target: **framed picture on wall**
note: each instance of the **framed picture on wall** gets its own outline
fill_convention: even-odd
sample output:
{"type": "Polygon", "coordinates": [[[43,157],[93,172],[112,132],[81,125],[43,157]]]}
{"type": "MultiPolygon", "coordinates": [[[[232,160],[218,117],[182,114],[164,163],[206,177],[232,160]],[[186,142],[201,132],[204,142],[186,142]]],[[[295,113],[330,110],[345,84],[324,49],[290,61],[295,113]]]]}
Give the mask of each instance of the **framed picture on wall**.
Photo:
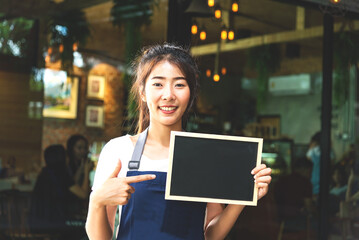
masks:
{"type": "Polygon", "coordinates": [[[79,84],[79,77],[75,76],[68,76],[65,71],[61,71],[49,69],[45,69],[43,78],[44,82],[44,100],[43,115],[44,117],[55,118],[76,119],[77,115],[78,96],[79,84]]]}
{"type": "Polygon", "coordinates": [[[86,126],[89,127],[94,127],[103,128],[104,126],[104,107],[102,106],[98,106],[90,105],[86,107],[86,126]]]}
{"type": "Polygon", "coordinates": [[[102,100],[104,98],[105,82],[105,78],[104,76],[94,75],[90,75],[88,76],[87,91],[87,97],[91,98],[100,99],[102,100]]]}

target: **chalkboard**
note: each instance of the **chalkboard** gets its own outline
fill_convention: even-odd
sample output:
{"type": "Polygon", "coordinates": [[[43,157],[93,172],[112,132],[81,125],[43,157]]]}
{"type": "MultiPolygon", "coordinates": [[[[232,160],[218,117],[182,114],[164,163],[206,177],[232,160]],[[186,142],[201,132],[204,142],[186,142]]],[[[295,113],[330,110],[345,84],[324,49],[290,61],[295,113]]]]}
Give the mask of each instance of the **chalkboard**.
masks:
{"type": "Polygon", "coordinates": [[[230,204],[257,205],[257,190],[251,170],[260,164],[261,158],[263,140],[260,138],[255,138],[232,136],[171,131],[169,167],[167,177],[165,199],[170,200],[177,200],[203,202],[210,202],[230,204]]]}

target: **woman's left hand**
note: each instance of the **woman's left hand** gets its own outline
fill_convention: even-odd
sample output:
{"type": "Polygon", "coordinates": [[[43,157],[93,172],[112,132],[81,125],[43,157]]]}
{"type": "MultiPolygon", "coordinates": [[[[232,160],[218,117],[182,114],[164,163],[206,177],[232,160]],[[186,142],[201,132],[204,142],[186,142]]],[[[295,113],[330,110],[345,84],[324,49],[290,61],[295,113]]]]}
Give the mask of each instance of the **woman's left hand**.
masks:
{"type": "Polygon", "coordinates": [[[251,173],[255,176],[254,177],[256,184],[258,188],[258,200],[260,199],[267,194],[268,190],[268,187],[271,181],[271,168],[268,168],[265,164],[261,164],[261,165],[253,169],[251,173]]]}

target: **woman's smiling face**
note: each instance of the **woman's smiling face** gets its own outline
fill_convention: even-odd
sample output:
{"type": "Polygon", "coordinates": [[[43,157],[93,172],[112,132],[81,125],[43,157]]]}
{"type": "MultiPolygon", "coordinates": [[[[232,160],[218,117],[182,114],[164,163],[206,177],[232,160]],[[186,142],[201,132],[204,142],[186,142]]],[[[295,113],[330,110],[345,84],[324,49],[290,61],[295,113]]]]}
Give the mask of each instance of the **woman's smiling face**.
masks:
{"type": "Polygon", "coordinates": [[[150,113],[150,123],[153,124],[158,124],[157,123],[168,126],[172,126],[180,129],[182,126],[182,117],[187,108],[190,97],[190,89],[184,75],[178,67],[167,61],[163,61],[155,65],[146,81],[144,94],[142,94],[142,100],[146,102],[150,113]]]}

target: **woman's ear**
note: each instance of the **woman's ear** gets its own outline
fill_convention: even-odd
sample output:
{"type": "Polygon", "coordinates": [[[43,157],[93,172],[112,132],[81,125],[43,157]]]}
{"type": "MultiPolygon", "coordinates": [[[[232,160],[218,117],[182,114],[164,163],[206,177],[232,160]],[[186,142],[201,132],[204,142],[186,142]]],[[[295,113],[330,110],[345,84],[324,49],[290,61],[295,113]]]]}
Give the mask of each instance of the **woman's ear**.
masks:
{"type": "Polygon", "coordinates": [[[146,97],[143,91],[141,89],[140,91],[140,96],[142,101],[145,102],[146,102],[146,97]]]}

